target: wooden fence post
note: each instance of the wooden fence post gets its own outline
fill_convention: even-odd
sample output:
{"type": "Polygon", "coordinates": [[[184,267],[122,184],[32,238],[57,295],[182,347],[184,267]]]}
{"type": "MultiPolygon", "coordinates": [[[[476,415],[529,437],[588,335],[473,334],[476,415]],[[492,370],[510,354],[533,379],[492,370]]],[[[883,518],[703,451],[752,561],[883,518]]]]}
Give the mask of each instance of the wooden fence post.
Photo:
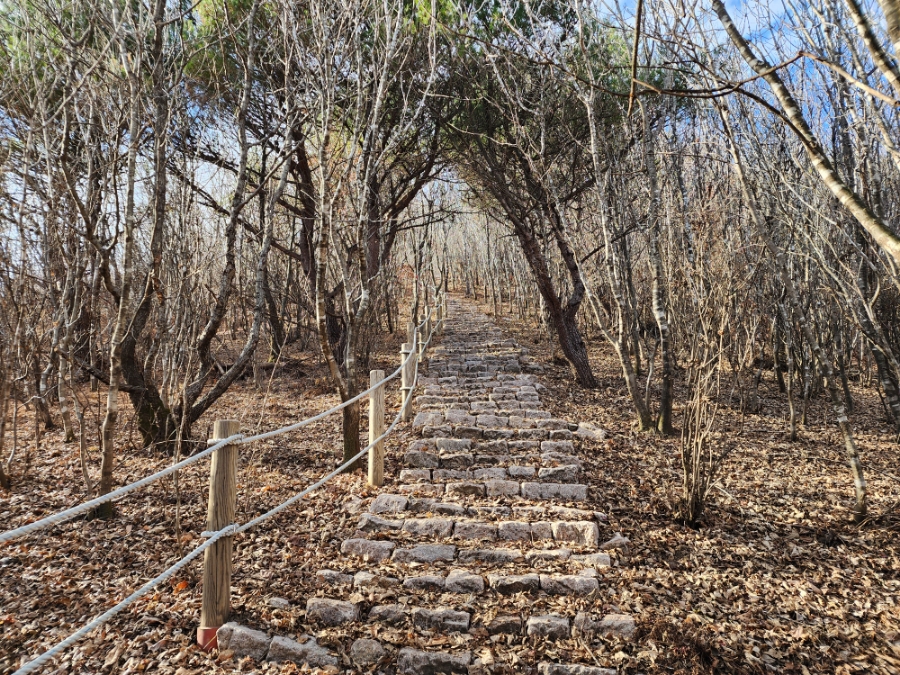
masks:
{"type": "MultiPolygon", "coordinates": [[[[385,387],[383,383],[369,394],[369,421],[368,426],[369,444],[373,444],[384,432],[385,387]]],[[[368,483],[373,486],[379,487],[383,484],[384,466],[384,441],[382,440],[369,449],[368,462],[368,483]]],[[[384,370],[371,370],[370,375],[370,388],[385,378],[384,370]]]]}
{"type": "Polygon", "coordinates": [[[407,342],[412,343],[416,332],[416,328],[415,323],[412,321],[407,324],[407,342]]]}
{"type": "Polygon", "coordinates": [[[436,309],[436,330],[437,334],[443,334],[443,302],[438,302],[436,309]]]}
{"type": "Polygon", "coordinates": [[[401,416],[401,421],[407,422],[412,415],[412,388],[413,370],[415,367],[415,360],[410,358],[407,363],[407,359],[412,351],[412,342],[402,343],[401,350],[401,365],[403,366],[401,372],[401,390],[400,403],[401,407],[410,399],[407,407],[403,412],[401,416]]]}
{"type": "MultiPolygon", "coordinates": [[[[198,644],[206,651],[217,648],[216,632],[227,621],[230,611],[230,592],[232,568],[233,536],[227,536],[218,540],[205,550],[201,615],[197,638],[198,644]]],[[[218,531],[234,523],[237,493],[236,479],[237,471],[238,445],[226,445],[213,453],[211,463],[207,522],[206,529],[211,532],[218,531]]],[[[224,439],[239,433],[239,422],[235,420],[216,420],[214,426],[212,442],[224,439]]]]}
{"type": "Polygon", "coordinates": [[[418,362],[421,364],[424,358],[425,346],[425,342],[427,338],[427,334],[425,331],[425,324],[421,328],[417,329],[418,357],[418,362]]]}

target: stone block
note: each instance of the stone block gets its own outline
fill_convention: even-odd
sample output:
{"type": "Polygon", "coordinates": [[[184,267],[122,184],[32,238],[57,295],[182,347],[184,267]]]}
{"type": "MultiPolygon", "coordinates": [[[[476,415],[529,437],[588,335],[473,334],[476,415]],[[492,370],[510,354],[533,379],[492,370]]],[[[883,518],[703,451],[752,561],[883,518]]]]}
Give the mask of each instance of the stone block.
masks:
{"type": "Polygon", "coordinates": [[[576,545],[588,547],[596,547],[599,542],[599,529],[596,523],[592,521],[557,521],[552,524],[553,536],[557,541],[576,544],[576,545]]]}
{"type": "Polygon", "coordinates": [[[484,589],[484,581],[481,576],[471,573],[466,570],[458,569],[452,569],[446,578],[444,588],[445,592],[460,593],[482,593],[484,589]]]}
{"type": "Polygon", "coordinates": [[[273,662],[292,662],[299,666],[306,665],[315,668],[323,668],[331,666],[337,666],[338,662],[337,657],[322,646],[318,645],[314,637],[306,635],[300,638],[305,641],[297,641],[285,637],[277,636],[272,639],[266,659],[273,662]]]}
{"type": "Polygon", "coordinates": [[[408,508],[409,502],[408,498],[402,495],[390,494],[384,493],[377,496],[370,505],[369,509],[370,513],[376,514],[395,513],[400,513],[404,511],[408,508]]]}
{"type": "Polygon", "coordinates": [[[397,562],[416,562],[433,563],[439,561],[452,561],[456,554],[456,547],[451,545],[424,544],[411,548],[396,549],[393,554],[392,559],[397,562]]]}
{"type": "Polygon", "coordinates": [[[557,615],[543,615],[541,616],[533,616],[528,619],[526,623],[526,633],[533,636],[542,637],[553,639],[562,639],[569,636],[569,620],[565,617],[557,615]]]}
{"type": "Polygon", "coordinates": [[[327,626],[335,626],[359,620],[359,609],[357,605],[346,601],[324,598],[309,598],[306,607],[306,617],[308,621],[327,626]]]}
{"type": "Polygon", "coordinates": [[[534,592],[540,589],[540,578],[538,574],[510,575],[488,574],[488,582],[490,587],[499,593],[506,594],[512,594],[522,592],[534,592]]]}
{"type": "Polygon", "coordinates": [[[442,652],[427,652],[408,648],[400,649],[397,661],[397,668],[399,675],[468,675],[471,658],[471,652],[448,653],[442,652]]]}
{"type": "Polygon", "coordinates": [[[363,539],[350,539],[343,542],[341,548],[342,553],[348,555],[354,555],[362,558],[367,561],[378,562],[389,557],[395,548],[394,542],[363,539]]]}
{"type": "Polygon", "coordinates": [[[447,608],[430,609],[422,608],[417,608],[412,611],[412,621],[414,626],[422,630],[434,630],[444,632],[464,632],[468,630],[470,619],[470,613],[458,611],[447,608]]]}
{"type": "Polygon", "coordinates": [[[230,622],[219,628],[217,632],[217,642],[219,651],[231,650],[240,657],[248,656],[259,662],[266,656],[270,646],[271,639],[266,633],[230,622]]]}

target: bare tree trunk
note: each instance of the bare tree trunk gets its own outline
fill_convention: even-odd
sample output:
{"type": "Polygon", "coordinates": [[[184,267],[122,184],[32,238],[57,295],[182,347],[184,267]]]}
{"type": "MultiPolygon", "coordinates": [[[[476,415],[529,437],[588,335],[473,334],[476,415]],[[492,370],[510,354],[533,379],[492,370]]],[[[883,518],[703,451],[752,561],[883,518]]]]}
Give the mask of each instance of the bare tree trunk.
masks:
{"type": "Polygon", "coordinates": [[[741,158],[724,112],[719,108],[742,190],[757,231],[772,258],[800,327],[813,354],[822,371],[823,380],[829,394],[835,415],[844,440],[845,450],[853,478],[856,500],[852,511],[857,522],[862,521],[867,514],[867,488],[852,429],[835,380],[834,368],[821,346],[804,310],[792,278],[788,270],[783,251],[772,240],[746,179],[741,158]]]}

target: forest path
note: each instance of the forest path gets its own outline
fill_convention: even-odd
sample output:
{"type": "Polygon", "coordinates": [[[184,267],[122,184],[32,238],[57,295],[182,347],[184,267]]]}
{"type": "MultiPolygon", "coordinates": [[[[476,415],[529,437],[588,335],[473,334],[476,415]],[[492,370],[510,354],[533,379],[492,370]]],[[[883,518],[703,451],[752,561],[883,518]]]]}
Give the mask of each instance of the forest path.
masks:
{"type": "Polygon", "coordinates": [[[357,572],[353,574],[323,568],[316,573],[321,593],[307,600],[306,624],[324,629],[320,639],[335,628],[371,636],[355,640],[343,661],[310,636],[300,643],[232,625],[220,632],[220,647],[277,660],[304,661],[314,666],[349,667],[414,675],[437,673],[537,672],[543,675],[608,675],[616,671],[591,665],[590,652],[578,646],[596,635],[628,639],[636,628],[630,615],[598,613],[615,578],[608,554],[601,552],[600,528],[606,516],[591,509],[588,486],[580,481],[583,463],[573,442],[573,426],[544,412],[540,396],[544,388],[536,374],[521,371],[532,368],[523,349],[477,308],[458,299],[451,299],[443,337],[433,351],[415,403],[414,429],[422,436],[410,444],[402,458],[403,469],[368,504],[355,533],[340,546],[344,558],[328,566],[357,572]]]}

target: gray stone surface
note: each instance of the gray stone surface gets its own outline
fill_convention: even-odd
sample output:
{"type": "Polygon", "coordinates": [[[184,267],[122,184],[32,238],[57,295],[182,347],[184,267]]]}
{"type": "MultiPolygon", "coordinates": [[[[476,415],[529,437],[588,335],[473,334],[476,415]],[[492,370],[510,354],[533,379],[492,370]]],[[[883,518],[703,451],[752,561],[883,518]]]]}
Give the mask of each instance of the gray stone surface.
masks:
{"type": "Polygon", "coordinates": [[[609,550],[627,547],[630,543],[629,539],[620,533],[616,533],[613,538],[609,540],[600,546],[601,550],[609,550]]]}
{"type": "Polygon", "coordinates": [[[534,592],[540,589],[540,578],[538,574],[511,575],[489,574],[488,579],[490,587],[499,593],[506,594],[512,594],[522,592],[534,592]]]}
{"type": "Polygon", "coordinates": [[[458,453],[470,449],[472,444],[471,439],[458,439],[442,438],[435,440],[435,446],[439,451],[451,453],[458,453]]]}
{"type": "Polygon", "coordinates": [[[446,608],[429,609],[425,608],[417,608],[412,611],[412,619],[414,627],[424,630],[434,630],[444,632],[464,632],[468,630],[470,619],[469,613],[446,608]]]}
{"type": "Polygon", "coordinates": [[[455,525],[453,534],[454,538],[465,540],[481,540],[492,541],[497,539],[497,528],[494,524],[479,522],[457,521],[455,525]]]}
{"type": "Polygon", "coordinates": [[[403,531],[407,532],[414,535],[436,539],[442,539],[450,536],[453,530],[454,525],[454,521],[444,518],[432,517],[434,518],[423,518],[409,519],[405,520],[402,527],[403,531]]]}
{"type": "Polygon", "coordinates": [[[520,485],[518,481],[502,480],[485,480],[484,485],[487,497],[508,496],[518,496],[520,492],[520,485]]]}
{"type": "Polygon", "coordinates": [[[553,534],[552,523],[548,521],[536,521],[531,524],[532,532],[532,537],[536,540],[546,540],[553,539],[553,534]]]}
{"type": "Polygon", "coordinates": [[[324,647],[317,644],[314,637],[306,635],[295,641],[278,635],[272,639],[266,659],[275,662],[292,662],[298,665],[307,664],[312,667],[319,668],[330,666],[337,666],[338,662],[337,657],[324,647]]]}
{"type": "Polygon", "coordinates": [[[498,536],[501,540],[518,541],[530,541],[532,536],[531,531],[531,523],[520,521],[503,521],[498,524],[498,536]]]}
{"type": "Polygon", "coordinates": [[[557,615],[542,615],[540,616],[533,616],[528,619],[526,623],[526,633],[529,635],[554,639],[562,639],[568,637],[569,633],[569,620],[565,617],[557,615]]]}
{"type": "Polygon", "coordinates": [[[445,584],[445,579],[437,575],[421,575],[423,576],[411,577],[404,580],[403,585],[404,588],[415,590],[436,591],[444,590],[445,584]]]}
{"type": "Polygon", "coordinates": [[[396,531],[401,529],[403,525],[403,520],[396,520],[383,518],[372,514],[364,514],[361,518],[357,525],[357,530],[364,532],[396,531]]]}
{"type": "Polygon", "coordinates": [[[631,616],[622,614],[611,614],[603,617],[601,621],[597,623],[595,629],[598,634],[605,637],[614,637],[622,639],[630,639],[634,634],[636,630],[636,625],[634,620],[631,616]]]}
{"type": "Polygon", "coordinates": [[[419,482],[430,482],[432,479],[431,469],[404,469],[400,471],[399,480],[402,482],[410,483],[419,482]]]}
{"type": "Polygon", "coordinates": [[[597,567],[609,567],[611,564],[611,560],[609,555],[605,553],[596,553],[592,554],[580,555],[573,556],[573,560],[586,565],[591,565],[597,567]]]}
{"type": "Polygon", "coordinates": [[[392,625],[396,625],[404,623],[407,618],[407,611],[404,605],[397,604],[390,604],[386,605],[381,605],[373,607],[369,612],[368,617],[368,621],[376,621],[392,625]]]}
{"type": "Polygon", "coordinates": [[[354,664],[361,667],[371,666],[380,662],[385,657],[385,651],[381,644],[375,640],[362,638],[355,640],[350,649],[350,657],[354,664]]]}
{"type": "Polygon", "coordinates": [[[574,482],[578,480],[580,469],[578,465],[565,465],[554,467],[543,467],[538,470],[538,479],[543,481],[565,483],[574,482]]]}
{"type": "Polygon", "coordinates": [[[483,578],[479,575],[474,574],[462,569],[452,569],[448,574],[444,584],[444,588],[447,592],[460,593],[482,593],[485,587],[483,578]]]}
{"type": "Polygon", "coordinates": [[[328,626],[335,626],[359,620],[359,609],[357,605],[346,601],[324,598],[309,598],[306,607],[306,617],[308,621],[328,626]]]}
{"type": "Polygon", "coordinates": [[[440,465],[440,457],[436,454],[424,451],[407,451],[403,457],[403,462],[406,466],[414,468],[438,468],[440,465]]]}
{"type": "Polygon", "coordinates": [[[396,586],[400,583],[397,578],[378,575],[367,571],[358,571],[353,578],[353,584],[355,588],[363,589],[384,588],[388,588],[396,586]]]}
{"type": "Polygon", "coordinates": [[[444,417],[442,413],[426,412],[418,412],[413,421],[413,428],[418,429],[427,426],[437,426],[443,424],[444,417]]]}
{"type": "Polygon", "coordinates": [[[460,563],[473,562],[491,563],[496,564],[514,563],[522,560],[523,556],[520,551],[512,549],[468,549],[459,551],[458,559],[460,563]]]}
{"type": "Polygon", "coordinates": [[[446,455],[441,458],[441,466],[450,469],[464,469],[473,465],[474,461],[474,456],[470,453],[456,453],[454,454],[446,455]]]}
{"type": "Polygon", "coordinates": [[[522,496],[526,498],[534,500],[555,499],[561,499],[569,501],[582,501],[587,499],[588,486],[583,484],[563,483],[546,483],[526,482],[522,484],[522,496]]]}
{"type": "Polygon", "coordinates": [[[287,599],[279,597],[272,597],[268,599],[267,603],[271,608],[282,610],[290,608],[290,603],[287,599]]]}
{"type": "Polygon", "coordinates": [[[569,549],[562,548],[560,549],[550,549],[529,551],[526,555],[526,560],[530,565],[543,561],[569,560],[573,552],[569,549]]]}
{"type": "Polygon", "coordinates": [[[395,548],[395,544],[393,542],[362,539],[350,539],[343,542],[341,548],[343,554],[359,556],[368,561],[378,562],[389,557],[395,548]]]}
{"type": "Polygon", "coordinates": [[[471,658],[471,652],[446,653],[442,652],[428,652],[416,650],[409,648],[400,649],[397,662],[397,667],[399,675],[467,675],[471,658]]]}
{"type": "Polygon", "coordinates": [[[536,473],[536,468],[531,466],[512,465],[507,468],[508,475],[512,478],[526,479],[534,477],[536,473]]]}
{"type": "Polygon", "coordinates": [[[464,496],[468,495],[477,496],[485,496],[485,485],[481,482],[464,481],[462,482],[446,483],[446,493],[449,495],[455,495],[464,496]]]}
{"type": "Polygon", "coordinates": [[[230,650],[240,657],[248,656],[257,661],[263,660],[269,649],[271,639],[266,633],[231,622],[221,626],[217,632],[217,642],[219,651],[230,650]]]}
{"type": "Polygon", "coordinates": [[[456,547],[451,545],[424,544],[411,548],[395,549],[392,559],[398,562],[422,562],[431,563],[442,560],[446,561],[450,561],[454,559],[456,552],[456,547]]]}
{"type": "Polygon", "coordinates": [[[402,495],[390,494],[384,493],[377,496],[370,505],[369,512],[375,514],[388,514],[404,512],[408,508],[409,502],[408,498],[402,495]]]}
{"type": "Polygon", "coordinates": [[[557,521],[552,524],[553,537],[556,541],[570,543],[587,547],[596,547],[599,542],[599,528],[595,522],[581,521],[557,521]]]}
{"type": "Polygon", "coordinates": [[[585,596],[591,593],[597,592],[599,587],[597,579],[585,576],[577,575],[540,575],[540,583],[541,589],[550,594],[565,595],[572,595],[585,596]]]}

